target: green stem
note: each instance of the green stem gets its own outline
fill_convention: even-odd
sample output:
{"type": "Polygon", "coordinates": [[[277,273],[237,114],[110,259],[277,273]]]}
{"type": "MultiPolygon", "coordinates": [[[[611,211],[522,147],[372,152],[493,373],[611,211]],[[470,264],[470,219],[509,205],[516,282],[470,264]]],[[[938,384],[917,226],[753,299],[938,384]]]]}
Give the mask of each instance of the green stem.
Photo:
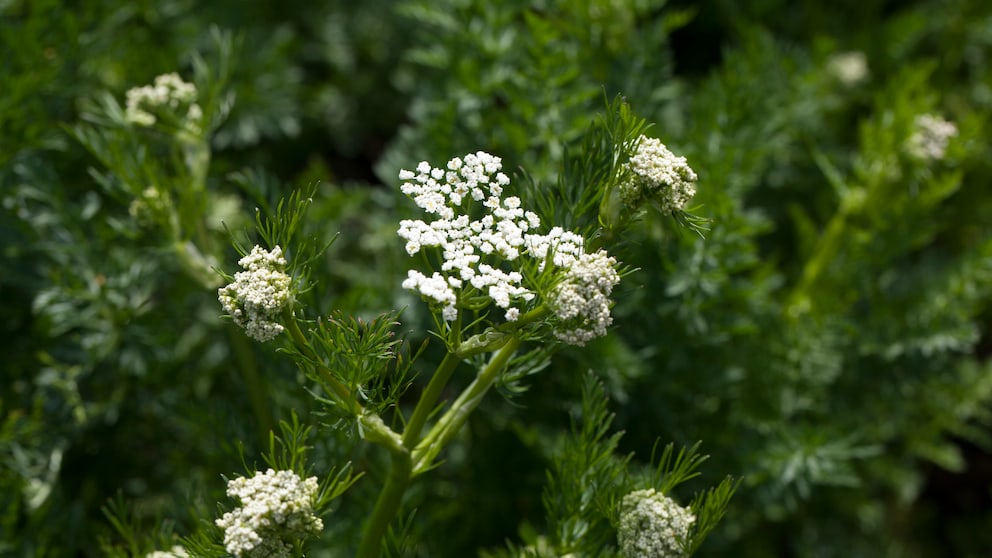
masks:
{"type": "Polygon", "coordinates": [[[422,394],[404,431],[403,442],[407,448],[412,448],[419,440],[419,436],[443,389],[447,384],[461,359],[456,356],[454,352],[448,352],[436,370],[433,376],[422,394]]]}
{"type": "Polygon", "coordinates": [[[402,499],[411,479],[412,461],[408,452],[392,454],[390,473],[376,502],[375,507],[365,527],[357,554],[357,558],[378,558],[381,550],[382,540],[386,533],[389,525],[398,513],[402,499]]]}
{"type": "Polygon", "coordinates": [[[392,453],[390,472],[363,533],[357,554],[358,558],[379,558],[382,542],[390,524],[398,512],[404,495],[412,478],[428,469],[431,461],[458,431],[479,403],[521,343],[520,339],[514,336],[505,336],[503,345],[469,387],[464,391],[423,440],[418,443],[413,450],[413,459],[408,448],[415,443],[434,405],[461,359],[455,352],[449,352],[442,361],[417,405],[404,433],[401,445],[386,446],[392,453]]]}
{"type": "Polygon", "coordinates": [[[398,511],[404,494],[411,478],[412,463],[409,450],[404,446],[402,438],[384,423],[378,415],[366,411],[347,387],[334,376],[332,371],[322,364],[322,360],[307,340],[291,310],[287,308],[283,315],[283,324],[296,347],[304,356],[312,361],[330,395],[358,417],[366,440],[386,448],[392,456],[390,472],[363,533],[358,553],[360,558],[378,558],[381,548],[382,540],[391,522],[398,511]]]}
{"type": "Polygon", "coordinates": [[[259,440],[264,444],[268,439],[269,433],[274,425],[266,393],[267,389],[265,383],[258,370],[257,365],[245,336],[231,328],[227,328],[230,333],[231,342],[235,357],[238,362],[238,368],[242,375],[242,380],[247,389],[251,405],[256,419],[260,437],[259,440]]]}
{"type": "Polygon", "coordinates": [[[471,413],[479,404],[484,396],[491,387],[499,373],[503,370],[522,341],[516,336],[509,338],[499,351],[458,398],[413,450],[413,475],[415,476],[429,469],[432,461],[444,446],[456,435],[471,413]]]}
{"type": "Polygon", "coordinates": [[[541,305],[520,316],[516,321],[504,323],[478,334],[474,335],[458,346],[453,352],[462,360],[481,353],[495,351],[502,347],[515,333],[531,323],[541,320],[550,313],[550,309],[545,305],[541,305]]]}
{"type": "Polygon", "coordinates": [[[518,330],[525,326],[544,318],[550,313],[550,309],[544,304],[541,305],[521,315],[516,321],[503,323],[499,329],[506,332],[510,332],[518,330]]]}
{"type": "Polygon", "coordinates": [[[846,226],[848,213],[842,205],[832,217],[819,241],[815,252],[807,261],[804,266],[802,276],[799,282],[792,291],[787,304],[787,314],[796,317],[806,314],[810,311],[813,297],[811,292],[820,279],[825,268],[836,256],[840,249],[846,226]]]}
{"type": "Polygon", "coordinates": [[[590,252],[594,252],[612,242],[616,233],[625,229],[630,219],[630,213],[627,209],[620,195],[619,185],[613,184],[609,190],[603,194],[599,208],[598,217],[600,226],[594,235],[586,241],[586,247],[590,252]]]}
{"type": "Polygon", "coordinates": [[[381,446],[395,455],[408,455],[409,451],[403,444],[403,440],[400,435],[387,426],[381,418],[376,413],[366,413],[360,417],[359,421],[363,430],[363,436],[366,440],[381,446]]]}
{"type": "Polygon", "coordinates": [[[496,350],[505,345],[510,338],[510,333],[528,324],[544,318],[549,312],[546,306],[542,305],[519,317],[517,321],[503,324],[496,329],[474,335],[448,352],[442,361],[422,395],[404,432],[403,440],[406,447],[413,448],[419,442],[419,438],[427,419],[433,410],[442,390],[447,384],[454,370],[462,360],[483,352],[496,350]]]}

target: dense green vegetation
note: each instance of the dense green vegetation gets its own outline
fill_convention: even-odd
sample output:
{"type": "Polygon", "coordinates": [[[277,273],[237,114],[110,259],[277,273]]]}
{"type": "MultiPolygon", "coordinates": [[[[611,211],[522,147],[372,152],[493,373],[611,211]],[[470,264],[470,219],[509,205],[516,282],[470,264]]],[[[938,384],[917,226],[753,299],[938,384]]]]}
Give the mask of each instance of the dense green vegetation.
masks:
{"type": "MultiPolygon", "coordinates": [[[[310,264],[307,303],[313,315],[362,318],[402,310],[397,330],[416,352],[435,325],[420,298],[400,287],[409,263],[396,227],[416,209],[399,190],[398,171],[482,150],[502,156],[504,171],[533,198],[594,183],[595,130],[614,113],[616,95],[698,173],[693,213],[707,221],[701,237],[659,212],[648,212],[615,239],[610,252],[634,270],[616,287],[611,334],[581,348],[565,347],[486,397],[432,471],[412,484],[393,528],[396,556],[514,555],[526,546],[543,557],[579,529],[567,516],[582,455],[603,451],[649,475],[656,441],[690,447],[701,440],[701,476],[673,490],[683,503],[728,475],[741,480],[725,517],[697,552],[697,556],[985,556],[992,547],[992,224],[992,140],[985,130],[992,113],[992,4],[981,0],[794,2],[587,0],[565,2],[381,1],[192,2],[0,1],[0,328],[0,556],[96,556],[166,549],[230,507],[223,480],[263,465],[271,431],[295,415],[311,427],[309,464],[323,473],[348,462],[362,476],[333,505],[311,556],[353,556],[389,462],[381,448],[363,444],[306,391],[314,381],[274,344],[257,344],[221,316],[216,290],[235,269],[244,234],[294,192],[314,190],[300,236],[334,243],[310,264]],[[151,130],[126,124],[126,92],[174,71],[197,86],[203,121],[195,130],[173,121],[151,130]],[[944,144],[920,143],[921,115],[954,125],[944,144]]],[[[422,352],[412,390],[395,407],[409,409],[444,354],[435,342],[422,352]]],[[[588,230],[596,220],[561,209],[548,223],[588,230]]],[[[472,380],[466,372],[443,396],[452,398],[472,380]]],[[[605,536],[610,526],[590,523],[590,538],[605,536]]],[[[615,541],[597,539],[605,556],[615,541]]]]}

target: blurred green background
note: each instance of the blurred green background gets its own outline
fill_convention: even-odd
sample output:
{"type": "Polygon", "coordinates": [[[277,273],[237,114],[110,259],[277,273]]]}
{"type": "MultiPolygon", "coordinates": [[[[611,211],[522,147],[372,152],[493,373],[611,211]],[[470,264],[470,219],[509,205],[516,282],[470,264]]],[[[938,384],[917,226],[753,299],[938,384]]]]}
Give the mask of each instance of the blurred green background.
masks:
{"type": "MultiPolygon", "coordinates": [[[[236,46],[224,86],[232,109],[214,136],[203,214],[217,262],[229,272],[237,259],[220,222],[243,229],[256,208],[319,180],[309,227],[325,239],[341,233],[320,266],[311,305],[324,315],[335,308],[363,316],[405,306],[403,329],[422,332],[431,323],[419,301],[399,288],[407,262],[394,229],[412,210],[397,192],[397,170],[482,149],[503,156],[505,169],[523,168],[536,182],[551,182],[607,99],[620,93],[674,152],[684,155],[699,175],[696,213],[712,220],[705,240],[683,233],[656,214],[637,225],[618,257],[641,269],[621,283],[612,335],[583,349],[565,350],[514,399],[488,398],[438,470],[415,484],[410,497],[413,556],[466,556],[516,540],[521,526],[543,527],[540,496],[550,445],[579,403],[578,370],[588,367],[604,380],[626,450],[645,460],[656,438],[686,445],[702,439],[707,480],[729,474],[744,479],[727,517],[699,554],[709,556],[877,557],[988,556],[992,549],[992,224],[992,140],[984,128],[992,114],[992,4],[984,0],[703,1],[607,0],[481,2],[474,0],[253,2],[0,0],[0,455],[0,556],[98,556],[120,541],[100,509],[118,495],[158,548],[215,512],[227,477],[242,471],[239,442],[248,461],[256,460],[269,427],[292,412],[319,423],[299,373],[269,347],[252,344],[220,317],[216,293],[186,274],[156,229],[134,221],[113,169],[74,138],[76,125],[102,126],[88,116],[102,93],[123,101],[125,91],[170,71],[191,77],[196,53],[210,64],[224,58],[214,37],[230,32],[236,46]],[[904,154],[917,115],[931,113],[955,122],[959,130],[943,160],[923,163],[904,154]],[[863,72],[844,73],[844,61],[863,61],[863,72]]],[[[369,474],[341,502],[313,556],[349,556],[373,496],[383,457],[325,429],[316,446],[316,467],[350,460],[369,474]]]]}

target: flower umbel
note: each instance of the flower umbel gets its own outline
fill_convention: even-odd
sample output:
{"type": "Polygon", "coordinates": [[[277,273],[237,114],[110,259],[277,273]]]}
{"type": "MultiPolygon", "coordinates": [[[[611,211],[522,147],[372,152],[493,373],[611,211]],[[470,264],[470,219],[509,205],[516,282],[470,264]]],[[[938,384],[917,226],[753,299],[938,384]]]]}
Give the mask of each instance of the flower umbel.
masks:
{"type": "Polygon", "coordinates": [[[257,473],[251,478],[239,477],[228,482],[227,494],[241,502],[241,507],[226,513],[214,523],[225,529],[224,542],[227,551],[239,558],[288,557],[292,548],[287,542],[307,536],[318,534],[323,528],[322,520],[313,514],[313,503],[317,496],[319,486],[316,476],[303,480],[294,471],[269,469],[263,473],[257,473]]]}
{"type": "Polygon", "coordinates": [[[186,82],[176,73],[170,73],[157,76],[153,85],[132,88],[126,92],[126,105],[125,116],[128,121],[139,126],[152,126],[157,122],[156,111],[168,110],[184,121],[191,131],[198,131],[203,114],[201,107],[195,102],[197,98],[197,90],[194,84],[186,82]]]}
{"type": "Polygon", "coordinates": [[[620,524],[618,530],[618,541],[621,553],[626,558],[672,558],[684,556],[683,545],[696,518],[689,510],[678,505],[675,501],[652,489],[633,491],[626,495],[621,502],[620,524]]]}
{"type": "Polygon", "coordinates": [[[270,252],[256,245],[250,254],[242,258],[239,263],[246,271],[238,272],[234,277],[234,282],[218,290],[218,298],[224,311],[231,316],[236,324],[245,329],[247,335],[261,342],[269,341],[281,333],[284,329],[277,321],[281,312],[292,298],[290,277],[284,272],[287,262],[283,256],[281,248],[277,246],[270,252]]]}
{"type": "Polygon", "coordinates": [[[906,145],[907,149],[912,156],[925,161],[931,161],[943,159],[950,139],[958,134],[958,130],[954,123],[946,120],[939,116],[931,114],[922,114],[915,117],[915,131],[908,140],[906,145]]]}
{"type": "Polygon", "coordinates": [[[617,262],[603,251],[585,254],[583,236],[556,226],[546,234],[538,233],[542,221],[535,213],[523,210],[519,197],[501,197],[511,180],[501,172],[501,159],[481,151],[448,161],[446,169],[434,168],[426,161],[419,164],[416,171],[402,170],[398,177],[405,181],[400,189],[428,214],[438,216],[431,221],[403,220],[397,234],[406,241],[406,251],[412,256],[429,247],[440,248],[442,259],[440,270],[429,275],[411,269],[402,287],[417,292],[428,301],[440,307],[442,319],[450,322],[457,319],[459,308],[470,306],[478,311],[490,302],[503,309],[505,321],[517,321],[527,306],[536,304],[536,290],[525,285],[524,264],[529,263],[541,273],[548,263],[566,270],[561,283],[552,292],[548,304],[565,328],[554,333],[561,341],[579,345],[604,334],[611,323],[609,294],[620,279],[614,268],[617,262]],[[479,292],[490,300],[479,305],[479,292]]]}
{"type": "Polygon", "coordinates": [[[499,307],[505,310],[505,319],[513,321],[519,314],[519,304],[532,300],[535,294],[521,286],[523,276],[517,271],[505,271],[498,266],[501,261],[511,262],[519,258],[525,247],[527,232],[539,226],[541,221],[536,214],[523,210],[518,197],[502,198],[503,189],[511,180],[501,172],[501,159],[481,151],[448,161],[446,169],[432,168],[427,161],[419,163],[416,172],[402,169],[398,178],[408,181],[401,186],[401,191],[411,197],[425,212],[440,217],[428,223],[421,220],[403,220],[397,234],[407,242],[406,250],[412,256],[425,247],[440,247],[444,261],[440,270],[430,277],[411,269],[402,287],[418,292],[427,299],[441,306],[444,319],[452,322],[457,316],[457,291],[468,285],[486,294],[499,307]],[[481,202],[486,214],[474,221],[469,215],[473,202],[481,202]]]}
{"type": "Polygon", "coordinates": [[[674,155],[660,140],[641,135],[639,139],[636,151],[627,164],[632,174],[631,179],[620,185],[620,194],[625,204],[632,209],[638,208],[646,201],[653,203],[665,214],[670,214],[683,209],[695,193],[696,174],[688,165],[684,157],[674,155]]]}
{"type": "Polygon", "coordinates": [[[555,336],[565,343],[582,346],[591,339],[605,335],[608,327],[613,323],[610,313],[610,295],[614,286],[619,283],[620,277],[615,268],[617,261],[601,249],[597,253],[580,255],[568,267],[563,281],[557,285],[552,294],[551,306],[555,314],[562,322],[563,326],[555,332],[555,336]]]}

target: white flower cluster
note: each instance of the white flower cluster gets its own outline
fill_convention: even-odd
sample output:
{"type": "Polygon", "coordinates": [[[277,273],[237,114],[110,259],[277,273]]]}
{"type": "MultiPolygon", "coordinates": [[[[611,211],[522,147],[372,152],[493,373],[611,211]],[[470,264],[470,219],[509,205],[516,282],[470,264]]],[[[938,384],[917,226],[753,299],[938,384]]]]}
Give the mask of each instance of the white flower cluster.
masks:
{"type": "Polygon", "coordinates": [[[189,555],[183,547],[179,545],[175,545],[168,551],[161,551],[157,550],[149,553],[144,558],[189,558],[189,555]]]}
{"type": "Polygon", "coordinates": [[[930,114],[922,114],[915,117],[915,131],[907,142],[907,149],[911,155],[921,160],[930,161],[943,159],[949,140],[958,134],[958,130],[954,123],[948,121],[939,116],[930,114]]]}
{"type": "Polygon", "coordinates": [[[612,323],[610,312],[610,295],[614,286],[619,283],[620,277],[615,268],[616,260],[601,250],[592,254],[581,254],[568,267],[562,282],[558,284],[552,295],[551,304],[554,314],[565,324],[562,328],[555,331],[555,336],[565,343],[582,346],[591,339],[605,335],[607,329],[612,323]]]}
{"type": "Polygon", "coordinates": [[[277,246],[270,252],[256,245],[250,254],[242,258],[239,263],[246,271],[235,273],[234,282],[218,289],[218,298],[224,311],[232,317],[235,323],[246,330],[247,335],[261,342],[269,341],[279,335],[285,328],[277,322],[281,312],[291,299],[291,278],[284,272],[287,262],[283,256],[281,248],[277,246]]]}
{"type": "Polygon", "coordinates": [[[626,495],[621,502],[620,524],[618,530],[618,540],[622,557],[627,558],[671,558],[683,556],[682,544],[696,518],[689,510],[678,505],[675,501],[652,489],[633,491],[626,495]]]}
{"type": "MultiPolygon", "coordinates": [[[[519,197],[501,197],[510,180],[501,170],[502,160],[483,151],[449,160],[445,168],[434,168],[426,161],[420,163],[415,171],[401,170],[398,177],[405,181],[400,189],[428,214],[437,216],[428,222],[421,220],[403,220],[397,234],[406,241],[406,250],[411,257],[426,247],[439,247],[443,260],[440,271],[429,276],[411,269],[402,287],[415,291],[442,308],[442,317],[449,322],[457,318],[459,295],[462,289],[473,288],[487,295],[496,306],[504,310],[504,317],[508,322],[517,320],[524,305],[535,298],[534,292],[522,285],[523,277],[519,270],[505,271],[500,265],[525,257],[536,259],[539,270],[543,270],[550,251],[552,265],[567,268],[585,256],[582,236],[555,226],[548,234],[537,234],[541,221],[535,213],[523,210],[519,197]],[[473,204],[481,204],[484,214],[474,220],[471,216],[473,204]]],[[[583,322],[588,313],[576,310],[572,322],[583,322]]],[[[605,325],[594,329],[603,332],[610,323],[607,300],[605,325]]]]}
{"type": "Polygon", "coordinates": [[[660,140],[641,135],[639,139],[636,151],[627,164],[633,175],[631,179],[620,186],[621,196],[625,204],[632,208],[637,208],[646,200],[656,203],[662,212],[668,214],[683,209],[695,194],[696,173],[689,167],[684,157],[674,155],[660,140]]]}
{"type": "Polygon", "coordinates": [[[142,126],[153,126],[157,120],[153,113],[156,109],[165,108],[177,113],[182,108],[186,109],[185,119],[188,125],[197,127],[202,117],[202,110],[196,102],[197,92],[194,84],[183,81],[177,73],[169,73],[156,77],[153,85],[132,88],[126,92],[126,106],[125,117],[131,123],[142,126]]]}
{"type": "Polygon", "coordinates": [[[856,85],[864,81],[868,78],[869,71],[867,57],[864,52],[858,51],[851,51],[837,54],[831,57],[827,63],[827,68],[830,74],[832,75],[842,84],[849,87],[856,85]]]}
{"type": "Polygon", "coordinates": [[[284,541],[318,533],[323,529],[323,521],[313,514],[313,506],[319,487],[316,477],[311,477],[303,481],[294,471],[269,469],[264,473],[257,473],[251,478],[240,477],[228,482],[227,494],[241,502],[241,507],[226,513],[214,523],[225,530],[224,543],[227,551],[239,558],[289,557],[292,547],[284,541]]]}
{"type": "Polygon", "coordinates": [[[450,321],[457,317],[457,289],[461,289],[466,283],[488,295],[497,306],[505,310],[505,319],[513,321],[519,316],[519,308],[513,304],[530,301],[535,295],[521,285],[522,275],[516,271],[507,272],[482,260],[487,256],[499,257],[506,261],[516,260],[526,248],[528,232],[541,224],[536,214],[522,210],[518,197],[502,198],[503,190],[510,180],[502,171],[501,159],[481,151],[448,161],[446,169],[433,168],[426,160],[418,165],[417,172],[402,169],[398,177],[405,182],[400,189],[427,213],[439,217],[429,223],[419,220],[402,220],[398,233],[406,242],[406,251],[412,256],[425,247],[440,247],[444,261],[440,271],[429,277],[415,270],[410,270],[403,286],[442,306],[442,317],[450,321]],[[467,213],[472,202],[482,202],[486,215],[472,221],[467,213]]]}

